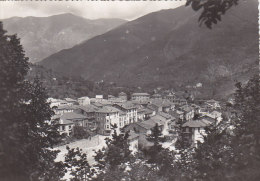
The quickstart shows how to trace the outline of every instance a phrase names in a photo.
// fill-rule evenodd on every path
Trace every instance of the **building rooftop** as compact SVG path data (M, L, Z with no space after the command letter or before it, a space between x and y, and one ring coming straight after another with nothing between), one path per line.
M189 127L196 128L205 127L209 125L210 124L212 124L208 121L203 119L204 120L195 120L189 121L183 124L182 127Z
M176 119L174 117L167 113L162 112L158 112L157 114L167 119Z
M61 105L56 108L58 110L73 110L77 109L77 106L71 105Z
M81 114L79 114L74 112L70 112L68 113L64 113L60 118L63 120L71 120L82 119L86 119L87 117Z
M151 99L151 104L155 105L159 107L171 107L169 106L173 105L173 103L166 99Z
M96 112L103 113L115 113L120 111L116 108L111 106L105 106L101 108L96 111Z
M159 126L162 124L160 123L153 121L155 120L150 119L149 120L140 122L137 122L135 123L142 127L148 130L149 130L155 126L156 124L157 123L158 123Z
M189 105L185 105L181 107L180 106L180 110L184 111L185 112L191 112L193 110L192 107L188 106Z
M77 102L77 101L71 98L65 98L64 100L68 102Z
M128 101L126 102L118 103L114 104L117 105L125 109L133 109L137 107L132 103Z
M78 107L78 108L86 112L95 112L99 109L95 106L93 105L83 105L85 106L80 105L76 107Z
M150 96L150 94L146 93L133 93L132 96Z

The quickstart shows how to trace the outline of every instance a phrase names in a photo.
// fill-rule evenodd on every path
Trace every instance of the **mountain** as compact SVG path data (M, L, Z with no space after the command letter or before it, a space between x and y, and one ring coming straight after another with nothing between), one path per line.
M47 67L71 76L76 75L80 75L87 79L97 81L112 81L123 85L148 86L154 87L158 86L179 87L192 86L198 83L202 83L203 87L201 91L210 96L217 95L221 97L223 92L228 93L233 89L235 81L245 81L253 74L258 71L258 56L259 52L258 48L259 44L258 31L258 4L257 0L249 0L245 1L240 1L239 5L231 8L223 17L221 22L214 26L212 30L198 24L198 18L201 12L195 12L189 7L182 7L151 13L142 17L122 25L102 35L93 38L85 42L70 49L63 50L44 59L40 64Z
M87 19L71 14L61 14L48 17L27 17L23 18L19 17L15 17L3 20L4 29L6 29L10 35L11 34L17 33L18 37L21 38L21 43L25 50L26 54L30 59L31 62L36 62L41 60L46 57L63 49L71 48L75 45L80 43L93 37L104 33L126 22L125 20L119 19L103 19L91 20Z

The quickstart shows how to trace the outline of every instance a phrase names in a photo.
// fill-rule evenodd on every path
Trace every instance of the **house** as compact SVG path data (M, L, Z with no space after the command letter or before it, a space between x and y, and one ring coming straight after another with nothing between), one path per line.
M147 135L151 134L151 130L156 124L156 123L158 124L160 129L162 130L164 128L162 128L163 126L159 123L157 123L159 122L152 119L151 119L144 121L140 122L136 122L128 125L125 127L125 131L131 131L131 130L138 134Z
M62 120L59 122L59 126L58 130L61 136L62 135L70 136L72 132L72 127L73 129L74 123L72 121L68 120Z
M96 95L96 97L94 98L99 99L103 99L103 95Z
M183 105L185 106L182 106L178 109L184 113L184 116L185 120L189 121L193 119L194 115L194 110L191 106L187 105Z
M163 97L161 95L157 93L158 94L153 94L152 97L154 99L161 99Z
M48 103L49 101L50 105L51 108L61 106L66 106L73 105L64 100L52 98L48 98L47 101Z
M102 134L103 135L110 135L111 133L112 128L111 126L116 124L118 127L116 131L120 132L119 131L119 111L117 108L110 106L105 106L97 110L95 115L96 117L97 129L98 133Z
M83 115L87 117L86 118L85 125L84 126L92 130L96 129L97 127L96 118L95 120L96 111L99 109L93 105L86 105L84 106L80 105L79 107L78 105L78 109L75 112Z
M60 119L61 117L61 115L54 115L53 117L52 115L51 121L52 121L56 124L58 125L58 130L60 135L64 135L68 136L71 135L73 126L74 126L74 123L72 121L65 119Z
M77 109L77 107L73 105L71 106L65 105L61 105L57 107L55 107L54 105L53 110L55 113L56 114L63 115L61 114L73 112Z
M220 104L219 101L218 101L211 99L212 100L208 100L204 103L210 108L213 109L220 108Z
M131 124L129 123L137 122L138 118L137 120L137 109L135 105L130 102L127 101L127 102L113 104L113 108L114 107L126 113L126 124Z
M175 107L175 105L173 103L166 99L151 99L150 102L150 106L151 106L155 107L153 108L156 109L156 112L169 112L169 111L174 109Z
M119 128L123 128L124 126L129 124L129 121L127 119L127 113L123 111L119 110Z
M73 122L75 124L73 125L79 126L85 127L83 126L85 126L85 122L87 118L87 117L81 114L79 114L74 112L70 112L68 113L63 113L65 114L61 115L60 120L68 120Z
M164 97L171 102L174 102L176 98L176 97L173 93L170 93Z
M150 98L150 94L146 93L133 93L131 97L131 100L135 100L144 101L148 100Z
M124 101L127 101L127 94L123 92L122 92L118 94L118 98L119 98Z
M161 125L162 130L162 134L164 135L168 135L169 133L170 128L169 127L170 123L175 120L175 118L168 114L163 112L161 112L157 113L154 117L153 115L150 119L152 119L152 120L160 125Z
M88 97L80 97L82 98L78 98L78 101L79 105L84 105L82 106L86 105L89 105L90 103L90 98Z
M152 109L148 108L144 108L144 119L146 120L155 115L156 115L156 111Z
M169 114L173 117L177 119L183 120L184 118L184 112L177 110L173 110L175 111L171 110L167 113Z
M145 118L145 109L143 108L138 108L137 111L137 120L139 121L143 121Z
M182 127L182 133L184 133L185 137L187 140L191 145L196 147L198 142L203 142L203 135L206 135L205 128L206 127L213 123L203 119L201 120L195 120L189 121L183 124Z
M72 131L72 130L75 125L82 126L84 125L84 122L86 118L84 115L79 114L72 112L67 112L69 113L65 113L62 115L54 115L52 118L52 120L57 120L57 123L59 126L58 130L61 135L64 134L68 136L71 135Z
M216 120L218 124L221 120L222 122L222 113L217 111L212 111L212 112L207 114L207 116L212 118Z

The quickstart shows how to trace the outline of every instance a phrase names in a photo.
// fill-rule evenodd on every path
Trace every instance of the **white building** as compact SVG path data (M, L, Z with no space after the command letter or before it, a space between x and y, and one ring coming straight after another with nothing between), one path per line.
M82 98L78 98L78 101L79 105L84 105L82 106L86 105L90 105L90 98L88 97L80 97Z

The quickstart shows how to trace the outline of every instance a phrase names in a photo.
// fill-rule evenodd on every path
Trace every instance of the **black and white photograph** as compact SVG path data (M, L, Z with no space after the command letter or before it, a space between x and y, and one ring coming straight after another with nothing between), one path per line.
M260 119L259 12L259 0L131 0L127 1L53 0L2 0L0 4L0 181L260 181Z

